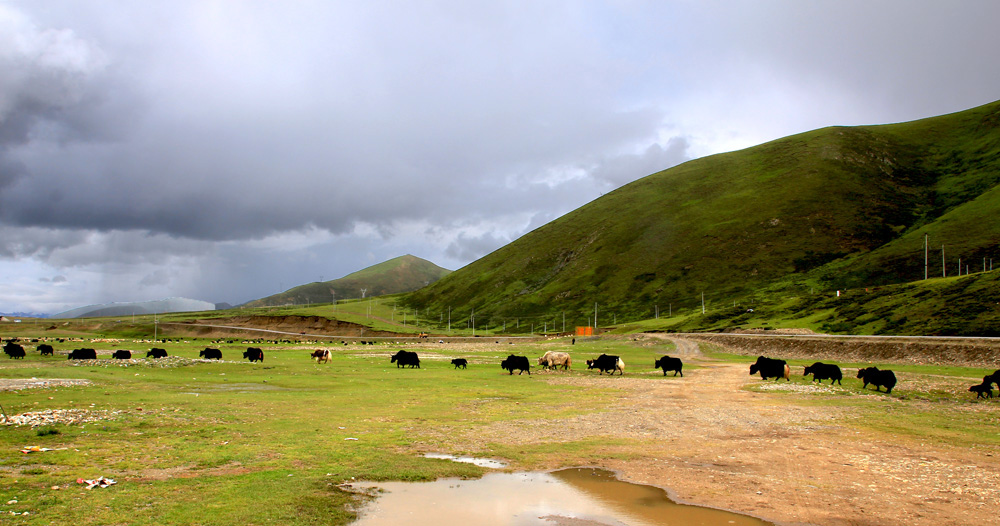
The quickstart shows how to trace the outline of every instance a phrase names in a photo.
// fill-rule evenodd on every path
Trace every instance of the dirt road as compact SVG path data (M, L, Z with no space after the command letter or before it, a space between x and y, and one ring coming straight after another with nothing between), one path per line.
M834 525L961 525L994 523L1000 506L1000 452L995 448L968 448L926 443L893 435L861 430L843 423L852 416L850 404L834 406L800 403L795 393L752 392L741 388L748 383L761 381L748 375L747 366L709 361L699 354L696 342L676 338L677 350L687 363L699 363L703 367L680 381L651 382L646 379L621 378L621 394L609 411L558 421L537 420L495 424L486 434L501 442L518 444L607 438L609 442L625 437L645 444L641 451L606 459L600 466L618 471L625 480L667 488L676 500L737 511L784 523ZM546 381L580 384L581 378L564 379L553 376ZM465 445L473 451L483 435L481 431Z

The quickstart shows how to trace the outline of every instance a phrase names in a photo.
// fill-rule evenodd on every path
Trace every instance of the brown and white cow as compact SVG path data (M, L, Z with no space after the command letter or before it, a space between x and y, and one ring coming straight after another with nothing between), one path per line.
M327 349L319 349L311 353L311 358L317 359L317 363L330 363L330 351Z
M547 369L551 368L556 369L560 366L562 366L564 370L571 368L572 361L570 356L567 352L548 351L542 356L538 358L538 364L543 366L543 369Z

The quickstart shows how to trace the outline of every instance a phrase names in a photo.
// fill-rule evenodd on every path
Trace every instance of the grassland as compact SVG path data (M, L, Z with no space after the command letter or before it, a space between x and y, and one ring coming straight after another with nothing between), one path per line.
M686 359L685 377L665 377L651 366L655 357L676 351L669 340L639 336L570 340L565 338L510 344L483 342L408 345L422 355L421 369L398 369L389 363L389 354L401 346L332 345L333 364L315 364L307 356L319 343L264 343L265 363L251 364L239 359L247 344L193 340L162 343L172 357L160 362L145 360L74 363L62 356L40 357L29 344L29 357L22 361L1 359L0 378L69 378L90 380L91 385L0 391L0 403L8 416L44 410L82 410L101 419L85 424L58 424L37 428L6 426L0 436L0 485L4 502L17 501L0 507L5 524L347 524L359 497L341 490L339 484L353 480L428 480L440 477L477 477L484 468L421 457L428 452L489 456L510 462L510 469L545 469L577 465L640 466L699 444L697 437L675 437L682 430L665 419L656 405L678 403L684 385L720 390L700 380L747 359L720 349ZM833 391L817 390L808 379L796 376L786 390L762 390L763 382L743 385L755 402L724 396L706 403L728 413L729 425L739 426L761 401L797 413L834 409L845 414L838 425L885 440L922 443L934 448L973 447L1000 450L997 403L976 401L963 388L987 369L907 365L899 368L902 382L891 395L863 392L852 378ZM550 349L569 350L577 361L573 371L509 376L496 365L510 352L533 358ZM582 360L604 352L623 356L627 376L611 378L585 370ZM89 341L106 358L115 348L148 349L153 343ZM111 488L86 490L74 481L104 476L118 480ZM210 345L223 349L223 362L196 360L199 350ZM469 370L454 370L448 362L455 356L470 359ZM732 440L758 439L761 430L734 433ZM24 454L16 450L34 444L54 451ZM58 352L85 345L83 341L55 344ZM702 446L738 448L711 439ZM738 373L739 383L749 382L745 372ZM631 405L644 399L654 406ZM674 395L654 394L669 388ZM688 433L706 432L693 426Z
M477 476L483 468L419 457L420 451L453 451L435 429L446 428L456 434L499 420L519 419L535 414L552 394L552 388L534 377L504 375L497 365L509 352L537 354L537 345L451 351L446 347L425 350L422 369L403 370L389 364L390 348L335 350L332 365L311 363L308 345L265 346L266 359L262 365L240 361L245 344L215 344L208 340L162 344L172 357L160 362L146 360L77 362L30 353L28 359L3 363L0 378L74 378L90 380L93 385L3 392L3 410L9 415L49 409L75 409L108 416L106 420L77 426L47 426L48 435L27 427L4 428L2 474L5 499L19 501L4 510L31 512L9 523L71 522L77 524L260 524L274 522L305 524L345 524L352 516L346 507L355 497L338 490L336 484L354 479L428 480L444 476ZM553 420L598 408L602 392L561 386L558 391L575 403L545 411ZM73 481L104 475L120 482L111 489L85 491ZM107 358L111 348L149 348L150 343L122 342L88 342ZM196 361L199 350L211 344L223 349L223 362ZM455 371L448 362L460 354L472 363L468 371ZM17 450L30 444L58 450L22 456ZM56 344L57 351L82 346L84 342Z

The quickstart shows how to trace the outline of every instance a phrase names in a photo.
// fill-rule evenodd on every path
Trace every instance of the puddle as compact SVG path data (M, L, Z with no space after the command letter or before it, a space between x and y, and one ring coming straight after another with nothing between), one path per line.
M362 511L360 519L352 526L376 526L405 524L409 526L434 526L468 524L488 526L524 526L535 525L558 526L760 526L773 524L756 518L715 509L679 504L670 500L663 489L619 481L610 471L587 468L577 468L548 473L490 473L478 480L446 479L424 483L389 482L352 484L353 487L383 489L377 499Z
M494 469L500 469L506 467L506 463L492 459L469 457L458 457L453 455L434 453L428 453L423 456L426 458L450 460L456 462L467 463L482 467Z

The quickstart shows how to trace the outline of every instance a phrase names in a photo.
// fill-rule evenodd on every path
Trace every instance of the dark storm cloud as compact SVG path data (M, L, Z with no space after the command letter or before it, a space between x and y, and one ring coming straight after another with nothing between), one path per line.
M88 234L82 231L56 230L35 227L21 228L0 225L0 237L3 241L0 245L0 258L7 259L31 258L48 259L55 251L80 245L86 243Z
M90 80L103 69L105 62L102 53L92 45L82 40L69 30L40 29L21 13L0 4L0 84L0 195L18 180L30 175L31 169L27 164L12 156L12 150L33 140L33 136L46 135L55 141L78 134L85 134L76 115L83 103L96 94L87 87Z
M136 229L206 240L249 239L316 226L334 233L348 232L358 222L372 223L391 233L393 223L429 216L448 221L482 210L475 202L486 189L497 196L489 177L504 177L512 172L540 174L554 164L567 164L613 145L619 147L653 133L662 116L653 108L624 110L602 102L613 93L594 77L615 75L609 64L590 60L601 52L579 34L586 26L558 22L563 10L538 10L539 19L524 26L521 12L506 8L438 10L411 8L426 23L413 25L407 17L380 18L377 9L321 9L311 15L346 31L327 31L301 14L302 6L285 11L259 5L227 4L228 13L184 3L192 20L168 20L159 39L178 45L180 50L156 49L147 70L133 76L157 78L155 89L113 69L102 79L77 78L72 84L81 93L66 93L26 116L10 120L20 147L8 155L31 173L1 195L4 215L9 224L55 228ZM104 88L129 97L157 97L140 105L145 111L124 116L112 105L77 118L75 136L25 141L26 137L52 123L69 130L68 122L45 114L43 108L66 113L100 82ZM129 136L114 140L80 133L99 122L131 127ZM522 188L506 188L491 208L509 211L516 208ZM113 67L141 62L116 49L108 51ZM557 28L541 40L519 42L547 24ZM327 59L310 62L295 57L304 53ZM68 42L78 47L93 46L73 36ZM348 28L339 15L361 26ZM272 23L260 14L279 14ZM385 31L394 38L371 38ZM33 26L21 30L43 32Z
M821 126L908 120L962 109L994 100L1000 92L1000 69L994 67L1000 4L988 0L932 4L905 1L641 2L315 2L195 1L94 3L69 0L0 1L0 264L37 276L65 275L76 294L95 293L120 301L136 290L236 303L327 275L328 280L404 253L413 253L454 269L623 184L698 156L738 148Z

